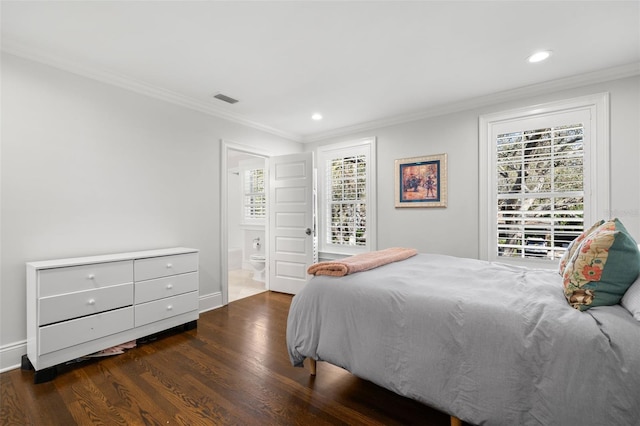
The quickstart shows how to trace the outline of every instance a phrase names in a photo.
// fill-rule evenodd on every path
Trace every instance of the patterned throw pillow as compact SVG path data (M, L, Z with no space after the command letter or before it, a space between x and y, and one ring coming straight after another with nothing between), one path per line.
M600 220L595 223L587 230L583 232L570 243L565 252L561 258L559 264L559 274L563 275L567 264L571 259L573 255L582 241L606 221Z
M582 311L595 306L616 305L640 273L640 252L636 243L618 219L613 219L600 226L582 241L567 264L563 276L563 283L565 295L571 306Z

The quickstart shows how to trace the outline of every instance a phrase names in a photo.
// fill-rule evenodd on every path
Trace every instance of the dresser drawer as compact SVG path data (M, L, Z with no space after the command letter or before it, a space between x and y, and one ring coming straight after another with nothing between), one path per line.
M39 340L38 355L45 354L93 340L133 328L134 324L134 312L133 307L127 307L55 324L39 328L38 335Z
M198 290L198 272L191 272L191 273L176 275L139 282L135 284L135 303L137 304Z
M133 282L133 260L110 262L67 267L46 269L40 270L38 274L38 298L92 289L114 285Z
M145 303L135 306L135 326L137 327L174 316L193 311L198 309L198 291L188 293Z
M39 300L39 308L38 325L44 325L93 314L132 305L133 303L133 283L119 285L71 293L61 295L45 297Z
M135 281L139 281L163 277L177 274L181 274L190 272L194 272L198 270L198 253L187 253L178 255L164 256L135 260Z

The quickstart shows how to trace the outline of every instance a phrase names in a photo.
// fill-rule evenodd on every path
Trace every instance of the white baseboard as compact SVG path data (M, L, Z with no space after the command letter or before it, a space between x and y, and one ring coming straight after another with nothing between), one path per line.
M200 296L199 303L199 309L201 313L211 310L216 309L223 306L222 303L222 292L215 292L217 293L212 293L204 296Z
M22 356L27 353L27 345L26 340L17 342L0 347L0 373L11 370L21 368ZM200 296L199 301L199 308L201 313L218 308L222 306L222 292L216 292L208 295Z
M22 367L21 366L21 362L22 356L27 353L27 345L26 340L14 343L13 343L0 348L0 373Z

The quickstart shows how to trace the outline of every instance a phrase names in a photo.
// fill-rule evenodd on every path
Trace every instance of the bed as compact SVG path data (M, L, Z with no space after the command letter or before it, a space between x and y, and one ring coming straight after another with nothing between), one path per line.
M418 254L407 259L341 277L316 276L292 299L287 326L287 345L292 365L301 367L305 359L328 362L390 390L450 414L454 425L461 420L476 425L640 425L640 323L622 305L600 306L581 311L570 306L563 290L563 278L556 270L534 269L436 254Z

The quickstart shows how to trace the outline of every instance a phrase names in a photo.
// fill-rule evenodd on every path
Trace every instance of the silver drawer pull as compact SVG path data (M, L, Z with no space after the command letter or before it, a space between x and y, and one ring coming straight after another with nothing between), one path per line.
M89 274L87 277L88 279L93 280L95 279L95 274Z
M167 284L166 289L170 289L169 290L173 288L173 284Z
M172 305L168 305L167 308L168 311L171 311L173 309Z
M89 299L88 302L89 305L95 305L95 299Z
M165 266L168 268L172 268L174 266L170 263L169 263Z

